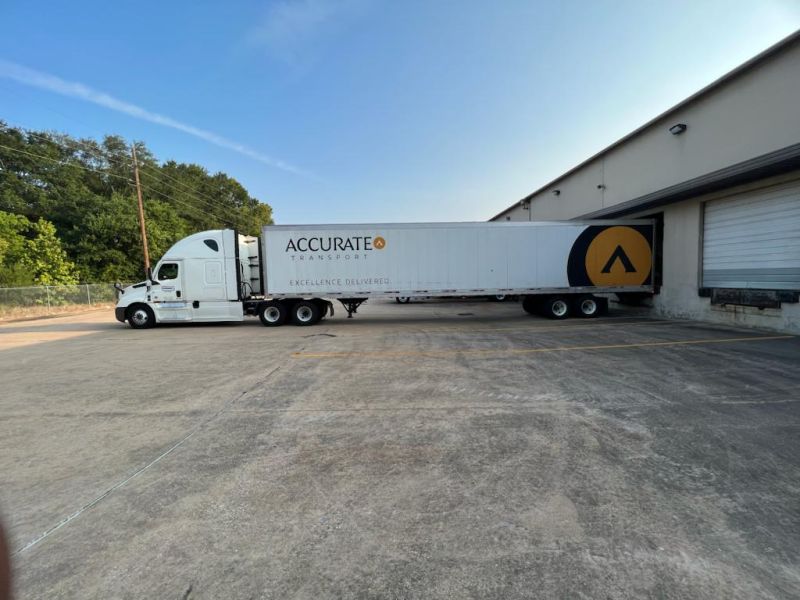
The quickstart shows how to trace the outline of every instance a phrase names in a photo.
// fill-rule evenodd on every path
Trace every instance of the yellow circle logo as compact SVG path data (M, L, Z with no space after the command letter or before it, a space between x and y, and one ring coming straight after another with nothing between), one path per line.
M374 248L379 250L384 248L386 244L386 242L384 238L380 236L376 236L373 240L372 244Z
M646 238L638 231L630 227L614 226L600 232L590 244L587 250L585 260L586 273L593 284L599 286L614 286L643 285L647 280L650 273L652 260L652 250Z

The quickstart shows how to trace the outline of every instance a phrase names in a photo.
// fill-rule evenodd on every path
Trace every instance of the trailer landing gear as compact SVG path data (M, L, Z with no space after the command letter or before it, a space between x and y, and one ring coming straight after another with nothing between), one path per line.
M339 300L342 304L348 314L348 318L352 318L353 313L356 313L361 304L367 300L366 298L340 298Z

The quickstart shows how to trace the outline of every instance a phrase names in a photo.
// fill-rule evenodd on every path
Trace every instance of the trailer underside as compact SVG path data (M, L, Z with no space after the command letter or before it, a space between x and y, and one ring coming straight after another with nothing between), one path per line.
M492 299L505 296L520 298L523 310L530 314L544 316L554 319L562 319L574 316L589 318L598 316L606 312L609 298L596 296L593 292L602 293L613 292L617 293L651 295L653 290L646 286L600 290L596 288L560 290L538 290L534 293L521 293L517 290L508 290L508 295L497 293L505 290L490 290L495 294L488 294L486 290L480 290L481 293L432 293L418 290L413 294L406 295L384 293L359 296L330 295L331 299L338 300L342 305L350 318L357 313L359 307L371 297L395 297L406 302L415 297L484 297ZM276 297L250 297L243 302L244 314L259 317L264 326L278 326L289 322L303 326L315 324L329 315L334 316L333 302L325 298L288 296Z

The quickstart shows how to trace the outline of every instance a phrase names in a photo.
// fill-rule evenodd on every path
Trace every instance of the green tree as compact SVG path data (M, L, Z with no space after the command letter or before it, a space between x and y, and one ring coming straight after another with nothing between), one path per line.
M28 227L43 218L55 227L63 250L76 268L80 281L139 280L142 275L142 255L136 215L136 197L132 182L132 162L129 143L119 136L109 135L98 141L43 131L34 132L8 126L0 120L0 210L25 217L29 224L20 235L33 239L37 237ZM172 161L160 163L144 144L137 142L137 158L140 168L151 258L158 259L171 244L191 233L207 229L234 228L244 234L258 234L262 225L272 223L272 207L251 196L239 182L224 173L210 174L203 166ZM73 278L77 273L68 270L51 269L55 277ZM4 267L5 277L11 277L10 267Z
M0 211L0 286L24 286L33 284L33 278L22 263L26 250L26 239L24 234L31 223L24 217Z
M53 224L41 218L33 224L25 217L0 211L0 284L8 286L73 284L78 282L75 266L69 259L58 238Z
M77 284L78 280L75 265L70 261L57 236L55 226L44 219L40 219L29 226L34 236L25 240L25 254L21 261L24 267L31 273L35 284L42 285Z

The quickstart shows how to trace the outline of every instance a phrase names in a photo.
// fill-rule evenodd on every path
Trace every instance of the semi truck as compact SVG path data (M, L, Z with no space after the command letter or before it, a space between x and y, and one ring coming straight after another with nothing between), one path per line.
M264 326L275 327L289 322L302 326L311 325L334 313L333 301L340 301L350 319L366 299L429 296L446 297L517 296L526 312L560 320L570 316L593 317L603 312L609 294L654 293L654 222L647 220L598 220L594 221L299 225L269 225L262 228L261 236L242 235L231 229L198 232L177 242L165 253L146 280L127 287L119 286L115 317L138 330L162 323L243 321L247 316L258 317Z

